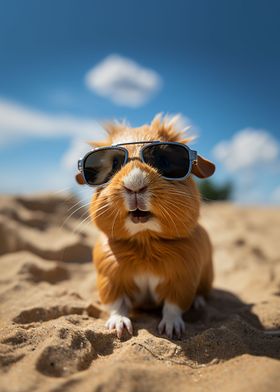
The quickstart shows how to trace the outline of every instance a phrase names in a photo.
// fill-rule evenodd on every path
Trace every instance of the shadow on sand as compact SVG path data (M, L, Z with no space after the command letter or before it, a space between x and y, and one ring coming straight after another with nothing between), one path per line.
M198 364L208 364L230 359L244 354L248 354L256 356L264 356L276 359L280 359L280 329L276 330L265 330L257 315L252 312L253 304L247 304L243 302L235 295L228 291L215 289L209 298L205 309L201 310L192 309L183 316L186 322L187 330L182 340L172 340L186 359ZM156 326L160 319L161 311L155 311L137 313L134 318L135 331L137 335L139 329L145 328L153 335L159 337Z

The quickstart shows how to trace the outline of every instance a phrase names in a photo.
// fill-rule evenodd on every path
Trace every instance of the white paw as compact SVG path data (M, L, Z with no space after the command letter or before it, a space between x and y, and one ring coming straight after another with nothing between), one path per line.
M132 336L133 332L132 324L129 318L127 317L116 314L111 316L110 317L106 322L106 326L109 330L113 330L116 329L118 338L121 338L125 329L126 329Z
M164 334L164 333L171 339L172 339L174 335L178 337L176 338L181 338L183 333L185 332L185 324L182 318L178 315L177 317L171 318L164 317L161 321L158 326L158 330L160 334Z

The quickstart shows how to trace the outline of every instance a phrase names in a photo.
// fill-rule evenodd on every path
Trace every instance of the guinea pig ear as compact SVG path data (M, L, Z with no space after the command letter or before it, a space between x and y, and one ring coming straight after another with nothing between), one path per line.
M194 163L193 161L192 169L192 173L198 177L201 178L207 178L213 175L215 171L215 164L203 157L199 155L197 155L197 159Z
M81 185L82 185L86 184L84 179L81 173L77 173L75 177L77 183Z

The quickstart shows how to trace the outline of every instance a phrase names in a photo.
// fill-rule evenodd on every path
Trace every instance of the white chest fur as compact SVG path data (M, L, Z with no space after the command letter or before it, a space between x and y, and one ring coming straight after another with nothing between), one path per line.
M161 278L155 275L151 274L142 274L134 276L134 281L139 290L135 294L135 299L137 303L140 303L149 301L149 300L154 303L158 301L158 297L156 291L157 286L161 282Z

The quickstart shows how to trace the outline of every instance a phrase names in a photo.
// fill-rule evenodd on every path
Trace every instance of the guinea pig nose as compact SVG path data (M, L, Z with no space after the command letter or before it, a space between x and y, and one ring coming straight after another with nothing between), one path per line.
M125 191L130 194L137 193L144 193L147 189L149 187L145 186L144 186L139 189L131 189L126 186L124 186Z
M130 194L143 193L147 189L148 183L148 174L144 171L141 169L137 167L133 167L126 175L123 179L123 180L122 184L127 193L128 194L132 193Z

